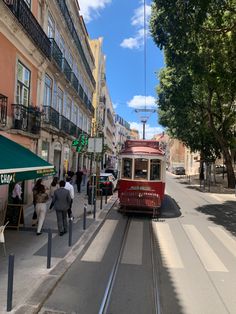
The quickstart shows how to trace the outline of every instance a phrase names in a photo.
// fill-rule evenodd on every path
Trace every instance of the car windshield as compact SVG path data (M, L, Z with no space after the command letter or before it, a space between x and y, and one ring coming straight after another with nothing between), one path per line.
M107 176L100 176L100 179L98 179L102 182L104 182L108 180L110 178Z

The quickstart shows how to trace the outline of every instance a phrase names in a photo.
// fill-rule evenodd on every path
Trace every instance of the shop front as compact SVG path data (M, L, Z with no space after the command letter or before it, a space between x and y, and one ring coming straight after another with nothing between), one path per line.
M16 216L20 219L21 214L19 211L23 210L23 204L16 206L10 206L8 198L8 192L9 186L13 187L16 183L21 182L28 180L36 179L49 176L53 176L55 173L54 166L50 164L32 152L28 149L9 139L1 135L0 136L0 152L1 150L0 159L0 225L3 224L7 215L7 209L11 207L11 214L8 218L9 224L10 227L12 221L16 221ZM14 215L15 217L9 217Z

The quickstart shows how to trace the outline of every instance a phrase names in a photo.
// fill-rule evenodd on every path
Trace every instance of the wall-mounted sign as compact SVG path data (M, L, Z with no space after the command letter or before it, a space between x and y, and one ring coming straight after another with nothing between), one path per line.
M15 182L15 173L11 174L13 173L9 174L1 174L0 177L0 184L10 184L11 182Z

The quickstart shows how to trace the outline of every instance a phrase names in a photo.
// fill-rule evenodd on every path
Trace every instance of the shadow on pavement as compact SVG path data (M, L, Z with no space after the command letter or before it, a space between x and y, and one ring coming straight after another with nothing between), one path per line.
M178 205L174 199L170 196L165 194L163 203L161 207L161 212L159 217L162 218L176 218L180 216L182 214Z
M218 225L222 226L229 231L234 235L236 235L236 201L227 201L220 205L219 204L215 205L213 204L209 205L206 205L196 208L197 211L207 215L209 215L208 219Z

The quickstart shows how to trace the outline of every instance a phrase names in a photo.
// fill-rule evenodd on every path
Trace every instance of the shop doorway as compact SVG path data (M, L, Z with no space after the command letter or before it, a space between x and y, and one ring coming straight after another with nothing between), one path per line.
M61 162L61 151L57 150L54 150L54 165L56 169L56 174L60 179L61 173L61 168L60 170L61 166L60 168Z

